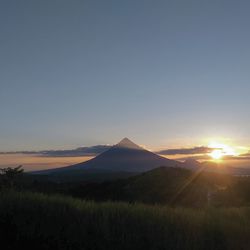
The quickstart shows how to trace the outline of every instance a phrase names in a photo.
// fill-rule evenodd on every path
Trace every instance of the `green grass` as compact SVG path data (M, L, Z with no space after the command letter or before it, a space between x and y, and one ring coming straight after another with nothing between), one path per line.
M25 249L47 249L60 250L69 249L76 250L80 249L99 250L141 250L183 249L198 250L249 249L250 245L250 208L235 208L219 209L211 208L201 210L186 208L172 208L160 206L150 206L139 204L134 204L107 202L103 203L87 202L63 196L49 196L36 193L22 192L1 192L0 197L0 228L1 246L5 245L4 249L20 249L21 245Z

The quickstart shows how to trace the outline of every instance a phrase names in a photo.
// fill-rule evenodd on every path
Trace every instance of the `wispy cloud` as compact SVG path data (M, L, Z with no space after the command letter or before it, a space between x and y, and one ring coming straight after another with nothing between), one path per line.
M186 154L185 156L176 158L178 160L184 160L189 159L200 160L204 161L205 160L210 160L211 158L208 154L204 153L205 154ZM231 155L227 155L223 156L223 160L232 161L250 161L250 153L246 154L244 154L236 156Z
M250 150L248 153L244 154L243 154L240 156L246 157L250 157Z
M214 149L215 148L204 147L206 146L203 146L199 147L186 148L172 149L168 149L159 151L156 153L163 155L189 155L206 154L211 153Z
M53 150L31 151L22 151L4 152L0 152L0 155L11 155L20 154L33 156L46 157L75 157L88 156L93 157L104 152L112 147L111 145L94 145L96 146L84 147L80 147L75 149L59 150ZM176 159L181 160L191 159L200 160L208 160L211 158L208 154L212 152L216 148L212 148L203 146L198 146L200 147L185 148L167 149L155 152L156 153L161 155L170 156L178 156ZM225 156L224 159L227 160L250 160L250 152L237 156Z
M234 160L250 160L250 153L246 153L248 154L244 154L237 156L226 156L225 159Z
M75 149L63 150L53 150L33 151L25 151L5 152L0 152L0 154L4 155L11 154L19 154L32 155L36 155L46 157L69 157L88 156L94 156L99 154L109 149L112 146L106 145L95 145L97 146L85 147L80 147Z

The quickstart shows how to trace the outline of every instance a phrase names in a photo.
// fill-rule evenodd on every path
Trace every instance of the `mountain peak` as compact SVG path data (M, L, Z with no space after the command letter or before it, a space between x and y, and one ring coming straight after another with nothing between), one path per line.
M116 146L117 147L123 148L136 149L140 149L141 151L141 147L136 144L126 137L122 139Z

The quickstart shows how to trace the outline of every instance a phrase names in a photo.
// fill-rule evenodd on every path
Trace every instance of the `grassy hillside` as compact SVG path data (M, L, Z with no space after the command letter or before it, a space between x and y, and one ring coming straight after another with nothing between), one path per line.
M215 173L200 171L202 172L196 172L179 168L161 167L148 172L122 180L116 180L100 183L91 183L79 185L72 185L69 189L69 194L86 199L103 201L108 200L116 200L132 202L140 202L150 204L160 204L177 205L197 207L203 207L208 205L208 201L208 195L211 194L211 200L209 204L210 205L220 206L224 204L229 205L226 201L230 200L231 205L240 204L237 198L236 202L235 199L236 195L229 193L229 189L235 182L235 178L231 176Z
M179 168L161 167L135 176L124 178L119 177L115 174L110 176L110 180L101 181L102 176L96 174L95 180L87 175L83 181L79 175L80 181L72 180L70 176L67 177L67 182L53 181L44 176L38 176L25 175L16 182L16 187L20 190L29 190L46 193L60 193L87 200L103 201L110 200L115 201L136 202L140 202L148 204L159 204L190 207L222 206L226 207L230 206L248 206L250 203L250 177L238 177L217 173L202 171L192 171ZM112 180L113 177L118 179Z
M124 203L99 203L87 202L61 196L48 196L35 193L19 192L0 192L0 225L1 245L12 250L31 247L31 249L61 249L112 250L141 249L145 250L170 249L179 250L177 249L198 250L249 249L250 240L249 236L250 230L250 208L216 209L196 210L190 209L140 205L140 204L131 205Z
M80 174L78 182L75 178L72 180L71 176L63 176L68 180L62 182L58 180L53 181L44 176L23 175L16 178L14 186L19 190L25 190L53 194L58 193L86 200L105 201L114 201L139 202L149 204L158 204L174 206L195 207L200 207L213 206L217 207L250 206L250 177L240 177L204 171L192 171L179 168L161 167L132 177L122 178L116 174L112 175L106 174L105 182L102 178L103 174L96 174L95 178L86 174L83 181ZM114 180L111 178L117 178Z
M76 170L64 171L53 173L47 174L42 174L26 173L27 178L31 178L39 181L40 180L47 180L53 182L62 183L77 182L81 181L82 182L101 182L110 180L127 178L134 175L139 174L135 172L117 171L111 171L100 169L78 169Z

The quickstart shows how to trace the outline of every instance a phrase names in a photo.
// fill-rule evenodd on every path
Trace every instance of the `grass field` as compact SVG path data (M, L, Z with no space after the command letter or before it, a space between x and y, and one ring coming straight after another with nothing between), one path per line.
M140 204L113 203L109 202L101 203L87 202L63 196L48 196L36 193L2 192L0 196L0 224L1 246L5 245L5 249L20 249L20 246L33 249L92 249L113 249L117 250L134 249L150 249L154 250L161 249L219 249L249 249L250 243L250 208L207 209L199 210L183 208L173 208L157 206L148 206Z

